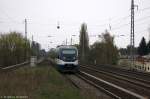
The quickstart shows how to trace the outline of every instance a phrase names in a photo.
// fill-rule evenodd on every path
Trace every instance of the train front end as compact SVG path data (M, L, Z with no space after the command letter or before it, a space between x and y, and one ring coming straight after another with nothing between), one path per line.
M78 59L78 52L77 48L73 47L63 47L59 49L59 56L57 62L58 70L62 72L77 72L79 70Z

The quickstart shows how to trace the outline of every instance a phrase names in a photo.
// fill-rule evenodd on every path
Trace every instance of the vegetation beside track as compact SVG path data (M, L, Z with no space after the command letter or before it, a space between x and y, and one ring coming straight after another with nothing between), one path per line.
M0 34L0 67L5 67L18 64L22 63L30 59L31 56L37 56L37 58L44 57L46 54L45 50L41 49L41 45L37 42L33 41L32 42L28 39L21 34L23 33L15 32L7 32L9 33L4 33Z
M35 67L23 67L9 72L3 73L0 74L0 96L27 96L28 98L29 99L82 99L82 97L78 89L74 88L71 84L64 79L64 77L59 74L56 70L46 63L47 64L40 64L39 66Z

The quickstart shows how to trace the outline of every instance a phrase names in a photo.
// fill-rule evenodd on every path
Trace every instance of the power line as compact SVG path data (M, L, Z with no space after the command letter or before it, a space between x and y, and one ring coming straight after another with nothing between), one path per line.
M57 25L55 24L43 23L39 23L35 22L37 23L32 22L28 22L28 24L35 24L43 26L48 26ZM101 27L105 27L109 25L105 23L104 24L94 25L90 25L88 26ZM129 18L129 16L126 16L118 19L119 22L118 23L122 21L120 20L123 20L127 18ZM13 21L11 20L12 23L19 24L23 24L21 22ZM11 22L1 21L0 23L9 23ZM116 22L118 20L112 20Z
M42 25L46 26L50 26L55 25L57 24L44 23L32 22L28 22L30 24L34 24L41 25L44 26ZM95 26L99 27L103 27L109 24L105 23L104 24L92 25ZM112 21L116 21L114 22L122 20L130 16L126 16L115 20ZM12 23L16 23L20 24L20 22L14 21L13 22L13 18L11 21ZM3 21L3 23L7 23L8 22ZM71 26L70 24L69 26Z
M121 18L117 19L116 21L114 20L113 21L115 21L116 24L115 25L117 25L122 22L121 21L123 21L127 19L130 17L130 15L119 18ZM45 26L51 26L51 25L55 25L55 24L44 24L44 23L42 24L42 23L33 23L31 22L30 24L37 24L37 25L42 25L42 26L45 25ZM128 25L131 23L124 24L118 27L114 28L112 30L116 30L116 29L119 29ZM6 14L9 19L11 20L11 22L13 22L13 23L21 24L10 17ZM98 27L106 27L108 24L100 24L100 25L97 25ZM144 11L144 10L150 9L150 7L148 7L141 9L141 11ZM144 20L148 18L150 18L150 16L147 16L147 18L145 17L143 19L138 19L140 21L140 20ZM2 21L0 23L6 23L6 22ZM116 21L120 21L117 24ZM137 23L137 20L136 20ZM95 25L92 25L95 26ZM114 24L113 24L114 25Z
M119 22L117 22L115 21L115 24L112 25L115 25L121 23L123 21L127 19L130 18L130 15L128 15L121 18L118 20ZM120 21L119 20L120 20Z
M122 18L121 19L119 23L121 23L121 21L123 21L129 18L131 16L129 15L127 16L126 16ZM146 8L141 9L136 13L141 12L146 10L150 10L150 7L146 7ZM150 18L150 16L146 16L146 17L136 20L136 22L142 20L146 20L144 19ZM119 29L122 27L129 25L131 23L129 23L119 26L119 28L118 27L114 29ZM115 22L115 25L119 24ZM113 23L113 25L114 25L114 24Z
M110 25L112 26L117 25L122 22L121 21L123 21L129 18L131 16L129 15L121 18L120 19L120 20L117 24L115 21L115 24ZM150 18L150 16L145 16L147 17L143 17L135 20L135 22L137 22L145 20ZM130 25L130 23L125 23L127 24L124 24L110 30L116 30L126 26ZM105 27L109 24L103 24L100 26L104 27L105 25Z
M150 16L145 16L147 17L140 18L135 20L135 22L144 21L142 20L150 19ZM111 29L113 30L117 30L123 27L130 25L130 23L125 23L127 24L124 24L115 28Z
M141 9L137 12L145 11L146 10L150 10L150 7L146 7L146 8Z
M19 23L16 21L11 17L2 9L0 9L3 14L11 21L14 23Z

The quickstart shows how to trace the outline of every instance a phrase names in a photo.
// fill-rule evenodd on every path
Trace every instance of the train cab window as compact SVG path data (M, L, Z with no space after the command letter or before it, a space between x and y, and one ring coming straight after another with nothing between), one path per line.
M75 54L77 52L74 50L63 50L62 53L65 54Z

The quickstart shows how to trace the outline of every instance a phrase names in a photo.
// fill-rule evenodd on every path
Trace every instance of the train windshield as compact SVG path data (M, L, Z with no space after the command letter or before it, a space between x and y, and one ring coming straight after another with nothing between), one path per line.
M64 49L61 51L61 55L60 58L64 61L69 61L67 62L71 61L75 61L77 58L77 51L74 49Z
M62 54L76 54L76 51L74 50L64 50L63 49Z

